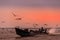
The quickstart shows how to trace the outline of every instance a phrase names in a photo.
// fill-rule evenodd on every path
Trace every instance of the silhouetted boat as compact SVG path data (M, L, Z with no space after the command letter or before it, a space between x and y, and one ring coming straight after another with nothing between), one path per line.
M47 29L44 29L43 27L37 31L36 30L34 31L32 30L28 31L28 29L24 29L23 31L23 29L15 28L16 32L16 34L21 36L22 37L33 36L37 35L38 34L48 34L47 31Z

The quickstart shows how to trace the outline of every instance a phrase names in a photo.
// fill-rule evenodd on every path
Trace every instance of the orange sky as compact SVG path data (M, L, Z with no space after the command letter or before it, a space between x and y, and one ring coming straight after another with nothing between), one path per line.
M31 8L27 7L16 7L12 8L8 7L10 8L0 8L0 26L8 26L6 27L11 26L16 26L17 24L20 25L21 24L22 25L23 24L24 25L27 23L32 23L45 24L43 23L52 24L60 24L60 9L58 8L47 8L49 7L45 8L35 8L29 7ZM22 20L20 21L13 20L16 18L12 15L12 12L18 16L16 17L22 17ZM5 21L5 23L2 23L2 21ZM25 23L25 24L24 24L24 23Z

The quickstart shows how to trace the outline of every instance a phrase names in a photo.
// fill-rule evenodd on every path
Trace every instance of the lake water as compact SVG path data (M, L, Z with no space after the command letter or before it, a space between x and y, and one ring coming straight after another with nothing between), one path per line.
M60 36L54 36L42 35L37 35L39 36L29 37L16 37L4 38L0 38L0 40L60 40Z
M15 29L6 29L2 28L1 30L0 28L0 40L60 40L60 35L52 36L54 35L50 36L52 35L43 35L37 34L36 36L30 37L21 37L16 34Z

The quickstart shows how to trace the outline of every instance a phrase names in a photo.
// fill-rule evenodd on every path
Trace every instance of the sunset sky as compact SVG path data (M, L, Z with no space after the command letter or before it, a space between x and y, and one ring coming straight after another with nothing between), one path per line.
M57 23L60 27L60 1L58 0L0 0L0 27L13 27L17 26L26 27L33 27L33 24L38 24L37 28L38 27L40 27L44 25L44 24L48 24L48 27L56 27L56 25ZM17 18L19 18L18 17L23 19L21 20L14 20ZM16 16L16 17L12 15L14 14L12 14L13 12Z

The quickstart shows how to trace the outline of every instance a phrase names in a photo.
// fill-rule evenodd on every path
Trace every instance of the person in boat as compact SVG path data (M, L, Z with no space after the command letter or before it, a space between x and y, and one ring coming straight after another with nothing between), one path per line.
M48 34L47 31L47 29L42 27L41 28L40 30L39 28L40 33L43 34Z

